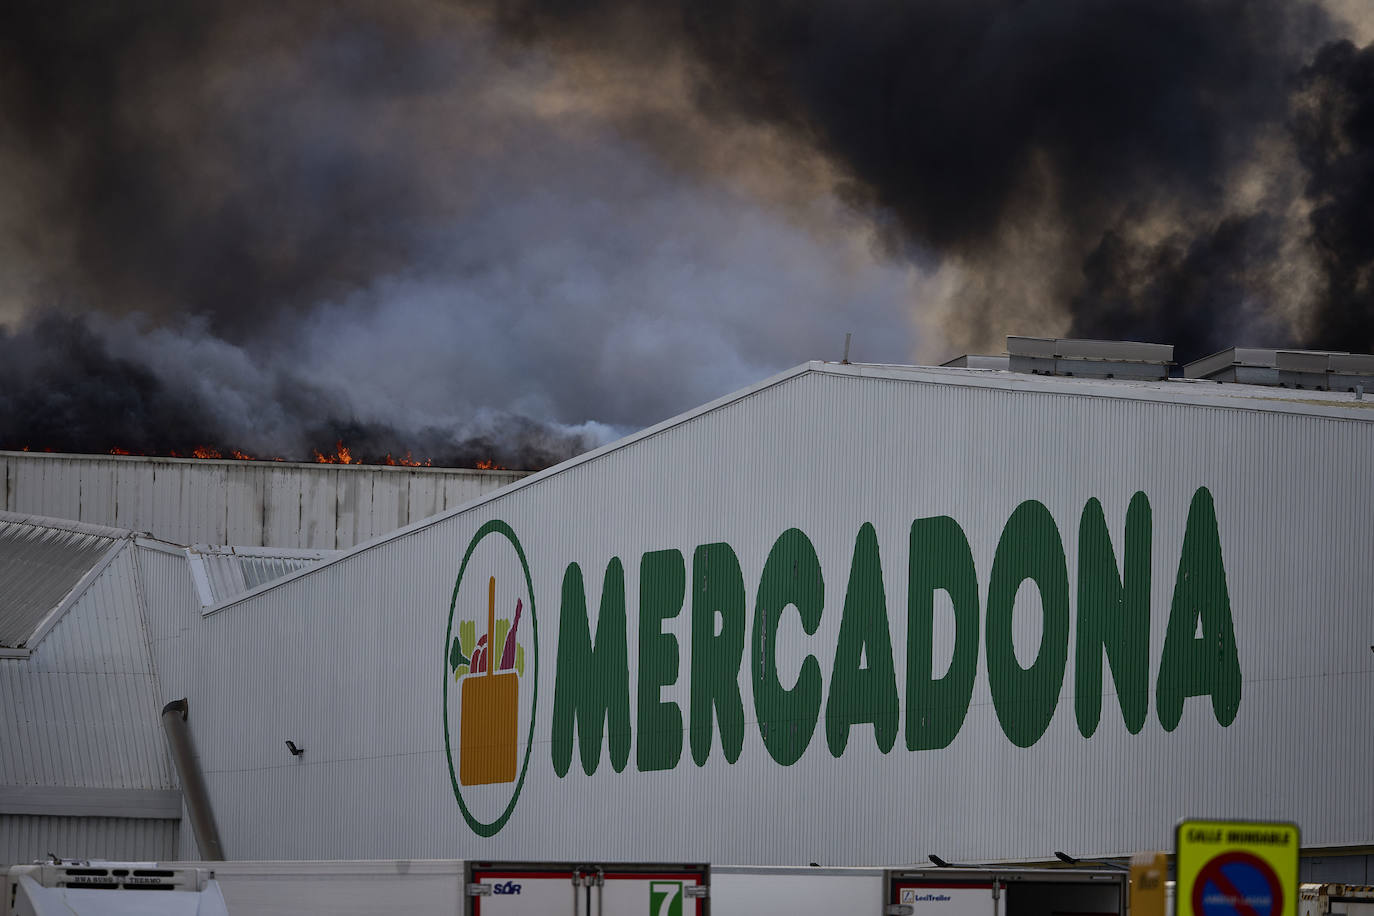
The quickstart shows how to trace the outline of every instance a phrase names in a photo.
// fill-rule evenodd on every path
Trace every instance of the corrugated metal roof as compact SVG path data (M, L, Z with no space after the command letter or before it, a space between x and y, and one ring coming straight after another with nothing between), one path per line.
M178 817L166 811L148 817L147 799L166 798L177 788L175 773L163 739L158 711L165 701L153 663L137 554L172 551L186 581L184 549L136 537L132 531L0 512L0 621L7 629L4 645L24 647L0 650L0 693L6 713L0 720L0 863L29 861L50 851L63 855L151 859L171 857L177 849ZM131 816L106 816L96 810L97 803L128 811ZM25 798L54 803L51 809L24 808ZM194 605L181 600L175 610L194 613ZM174 608L161 608L163 619L174 616ZM141 542L158 549L139 551Z
M0 693L7 714L0 716L0 785L135 789L174 789L177 785L162 733L159 711L167 698L161 693L152 659L135 548L127 540L117 545L113 559L78 589L27 659L0 659ZM195 612L183 605L182 615Z
M229 600L298 570L317 565L334 556L336 551L301 551L248 547L222 547L196 546L187 551L202 606L207 607Z
M0 591L0 647L14 648L26 646L44 621L94 568L115 549L124 532L84 525L73 525L35 517L0 513L0 581L5 585Z

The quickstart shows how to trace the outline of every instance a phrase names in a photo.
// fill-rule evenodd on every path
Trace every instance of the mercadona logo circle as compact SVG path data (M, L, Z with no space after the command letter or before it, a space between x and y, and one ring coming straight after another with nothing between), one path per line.
M538 633L531 576L524 551L512 528L501 520L490 520L480 527L468 545L454 587L444 645L444 732L449 771L455 797L467 824L480 836L491 836L500 831L512 814L527 773L533 741L538 681Z

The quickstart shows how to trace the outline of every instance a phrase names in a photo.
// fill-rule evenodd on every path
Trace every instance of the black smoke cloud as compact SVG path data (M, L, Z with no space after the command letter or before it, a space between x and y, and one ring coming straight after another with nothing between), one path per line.
M335 459L338 446L345 443L354 462L393 463L404 460L454 467L496 466L538 470L600 444L593 435L554 428L527 417L504 415L494 424L469 423L461 434L450 426L400 425L358 419L326 389L314 388L302 378L259 378L257 383L268 389L246 405L225 404L222 391L169 385L144 363L112 354L107 338L76 317L47 312L18 333L0 331L0 367L6 390L0 402L0 448L96 453L117 449L125 453L190 457L199 449L231 458L234 452L257 459L311 460L317 450ZM257 412L270 404L270 414Z
M1202 355L1234 341L1283 342L1288 330L1266 310L1265 290L1253 281L1268 264L1281 257L1281 229L1272 218L1262 215L1224 218L1211 232L1195 235L1180 232L1152 245L1139 245L1110 228L1083 262L1084 288L1072 301L1074 337L1183 342L1183 357Z
M158 453L164 449L188 452L199 446L214 446L217 433L209 419L197 406L166 388L148 369L111 354L99 339L77 319L48 314L31 327L14 334L0 330L0 365L4 366L5 391L0 400L0 428L9 440L0 439L0 448L44 447L76 452L103 452L114 446L141 453ZM119 430L120 441L111 444L108 437L111 428Z
M607 100L621 75L572 71L542 53L511 53L472 12L443 3L135 3L7 4L0 13L0 121L0 171L0 320L9 323L6 352L31 349L49 361L0 361L0 442L37 448L170 450L197 444L298 458L332 446L341 434L357 454L405 453L447 462L471 454L512 466L546 465L822 352L838 354L845 330L867 328L870 358L904 359L914 335L897 303L909 295L909 272L870 257L863 222L825 195L804 205L831 213L823 233L787 219L743 189L661 161L637 135L681 130L681 106L651 89Z
M731 0L659 5L654 16L630 16L637 3L532 1L499 4L498 18L518 41L597 44L615 23L656 30L649 47L680 41L698 61L698 102L723 116L770 121L814 144L843 169L845 193L873 212L890 215L890 251L926 250L965 266L975 278L960 289L945 330L951 342L994 347L1002 334L1016 331L1172 341L1184 360L1234 344L1374 349L1367 268L1371 189L1368 54L1331 39L1345 28L1318 3L1283 0L1130 0L1105 4L1088 0L793 4ZM1237 174L1247 168L1276 184L1261 202L1237 209ZM1044 327L1041 314L1006 292L1061 298L1060 328ZM1323 278L1313 289L1273 260L1312 258L1314 245ZM1311 223L1292 218L1302 196L1285 174L1300 165L1307 170ZM1294 97L1315 95L1314 110L1294 121ZM1046 232L1054 241L1027 245L1020 236Z
M1374 45L1358 50L1345 40L1323 48L1312 64L1301 71L1298 82L1302 104L1293 126L1301 161L1310 177L1305 190L1314 207L1311 217L1313 236L1325 285L1312 321L1309 340L1322 347L1339 348L1352 345L1366 352L1374 348Z
M1234 341L1266 346L1291 346L1294 332L1265 300L1285 286L1268 281L1274 266L1293 257L1284 247L1290 235L1301 234L1313 274L1295 335L1305 347L1366 352L1374 349L1374 46L1359 50L1348 40L1326 44L1291 80L1292 103L1284 128L1301 166L1301 200L1307 215L1299 226L1288 226L1270 210L1226 218L1192 233L1179 232L1154 245L1135 245L1110 229L1085 261L1085 287L1074 303L1074 333L1084 336L1188 341L1194 355Z
M276 314L354 290L412 257L413 227L442 217L443 202L428 194L406 151L361 137L382 98L423 93L457 79L443 53L412 34L416 23L370 15L361 29L333 23L322 8L292 3L271 11L262 4L157 2L46 4L20 1L0 12L0 97L13 145L8 152L23 164L28 214L43 224L28 240L36 254L64 262L57 274L65 295L100 310L174 316L189 312L208 317L211 331L240 340ZM236 58L271 71L259 80L235 64ZM352 101L349 117L336 117L337 101L346 94Z
M844 332L854 331L858 359L902 361L999 346L1005 333L1130 337L1173 342L1181 359L1234 343L1371 350L1371 53L1343 40L1354 28L1314 0L995 0L806 4L720 0L685 3L400 0L392 4L224 2L20 3L0 10L0 243L0 444L56 448L166 450L204 444L299 458L342 437L362 451L542 466L808 358L837 356Z
M846 166L853 194L894 212L912 238L941 250L984 243L1011 214L1023 185L1039 163L1053 180L1061 206L1076 218L1096 221L1119 200L1143 191L1204 197L1216 192L1217 177L1242 153L1256 126L1283 113L1285 79L1300 62L1301 50L1328 27L1319 6L1288 0L1124 0L1108 4L1088 0L889 3L787 3L734 0L654 4L654 12L635 17L647 3L520 0L498 3L496 14L514 36L602 44L612 23L628 23L624 43L633 53L646 28L656 30L649 47L680 40L696 55L700 104L735 117L767 120L803 135Z

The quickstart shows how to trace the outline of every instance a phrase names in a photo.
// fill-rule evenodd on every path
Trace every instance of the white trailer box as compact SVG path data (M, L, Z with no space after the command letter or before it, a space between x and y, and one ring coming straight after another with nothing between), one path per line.
M540 916L565 912L574 916L704 916L709 912L710 868L706 865L609 863L522 863L474 862L468 864L467 913L476 916Z
M392 916L426 916L439 913L457 914L461 908L464 867L462 860L406 860L338 861L237 861L202 863L213 868L230 913L260 916L366 916L383 912Z
M712 916L751 916L758 913L795 914L882 913L886 872L880 868L867 868L712 866L710 902Z
M885 912L894 916L1124 916L1127 910L1128 873L1123 870L1028 868L991 869L952 867L920 870L894 870L889 873Z

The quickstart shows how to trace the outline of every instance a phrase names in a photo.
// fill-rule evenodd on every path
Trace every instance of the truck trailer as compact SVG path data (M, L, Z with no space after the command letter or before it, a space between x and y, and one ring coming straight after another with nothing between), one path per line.
M340 861L171 863L51 862L13 866L4 874L0 916L32 916L140 913L155 916L315 916L346 916L379 913L485 916L614 916L649 913L659 916L744 916L761 912L797 914L872 914L876 916L1126 916L1127 875L1113 869L1016 867L984 868L710 866L702 863L540 862L434 860Z

